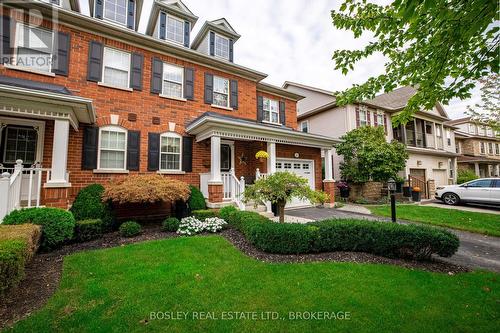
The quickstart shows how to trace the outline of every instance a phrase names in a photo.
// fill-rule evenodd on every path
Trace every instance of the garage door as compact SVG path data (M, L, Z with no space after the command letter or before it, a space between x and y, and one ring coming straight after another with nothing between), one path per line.
M283 172L285 171L297 174L298 175L307 179L311 188L314 189L314 166L313 161L309 160L298 160L290 159L292 160L284 159L277 159L276 168L276 172ZM286 208L295 208L312 205L308 200L301 200L294 197L291 202L287 204Z
M448 184L447 170L435 169L433 170L433 174L435 182L436 187L445 185L449 185Z

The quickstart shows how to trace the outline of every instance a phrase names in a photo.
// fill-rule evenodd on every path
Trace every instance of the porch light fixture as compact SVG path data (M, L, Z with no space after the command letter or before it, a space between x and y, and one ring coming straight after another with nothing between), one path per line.
M295 152L294 155L295 158L299 158L300 156L301 155L297 152Z
M422 165L422 161L421 160L417 160L417 166L421 166Z
M389 191L392 193L396 191L396 183L394 179L392 178L390 178L387 183Z

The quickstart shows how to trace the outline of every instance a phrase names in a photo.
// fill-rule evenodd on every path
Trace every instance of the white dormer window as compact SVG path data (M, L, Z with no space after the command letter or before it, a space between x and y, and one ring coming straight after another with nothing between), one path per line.
M112 21L122 25L127 25L127 0L104 0L104 7L103 14L104 18Z
M182 44L184 43L184 22L172 16L168 15L167 14L167 18L166 37L167 39L177 43Z
M229 39L224 37L217 34L215 36L215 56L226 59L229 59Z

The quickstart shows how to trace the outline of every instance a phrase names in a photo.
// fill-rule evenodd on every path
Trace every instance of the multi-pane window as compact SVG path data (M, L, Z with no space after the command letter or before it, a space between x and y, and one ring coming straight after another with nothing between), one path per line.
M104 0L104 18L111 20L122 25L126 25L127 21L127 0Z
M183 98L183 72L184 72L183 68L165 63L163 70L163 87L162 94L165 96L177 98Z
M279 105L278 101L266 98L263 98L263 120L269 122L277 124L279 124Z
M125 170L127 142L127 130L114 126L108 126L100 129L99 140L99 169L104 169Z
M484 142L480 142L480 152L481 154L485 154L486 153L485 148L485 144Z
M469 124L469 133L472 134L476 134L476 125L474 124Z
M181 137L174 133L166 133L161 136L160 149L160 170L173 171L181 171Z
M367 116L367 112L366 108L361 107L359 110L359 126L366 126L368 123Z
M451 146L451 133L450 129L446 129L446 133L447 145L450 146Z
M305 121L301 122L301 131L305 133L308 133L309 131L309 125L308 121Z
M492 128L487 128L487 136L493 137L491 136L493 136L493 132Z
M105 47L104 50L103 73L103 83L122 88L129 88L130 58L130 54L116 49Z
M229 107L229 80L220 77L214 76L213 81L214 85L213 94L213 101L214 105L225 107Z
M220 57L225 59L229 59L229 39L226 38L216 34L215 37L215 56Z
M493 155L494 151L493 150L493 144L494 143L490 142L488 144L488 153L491 155Z
M34 164L36 159L37 136L37 132L32 128L9 126L6 129L3 159L3 163L15 163L18 159L22 160L24 164Z
M500 144L496 143L495 146L495 153L496 155L500 155Z
M378 113L376 114L377 124L378 126L382 126L385 127L384 114L382 113Z
M478 131L478 135L486 135L486 130L484 126L479 126Z
M167 19L166 36L168 40L170 40L180 44L184 44L184 22L176 18L169 15L168 14Z
M16 31L16 52L15 65L23 67L27 67L46 72L50 72L51 68L53 44L53 35L52 31L47 30L18 23Z

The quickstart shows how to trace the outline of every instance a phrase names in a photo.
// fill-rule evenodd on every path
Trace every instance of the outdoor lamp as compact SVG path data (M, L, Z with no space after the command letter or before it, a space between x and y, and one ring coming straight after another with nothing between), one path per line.
M390 178L387 183L389 191L392 192L392 193L396 191L396 183L394 179L392 178Z
M390 192L391 213L391 218L392 222L396 223L396 203L395 194L394 194L396 190L396 183L394 179L392 178L390 178L387 183L389 192Z

